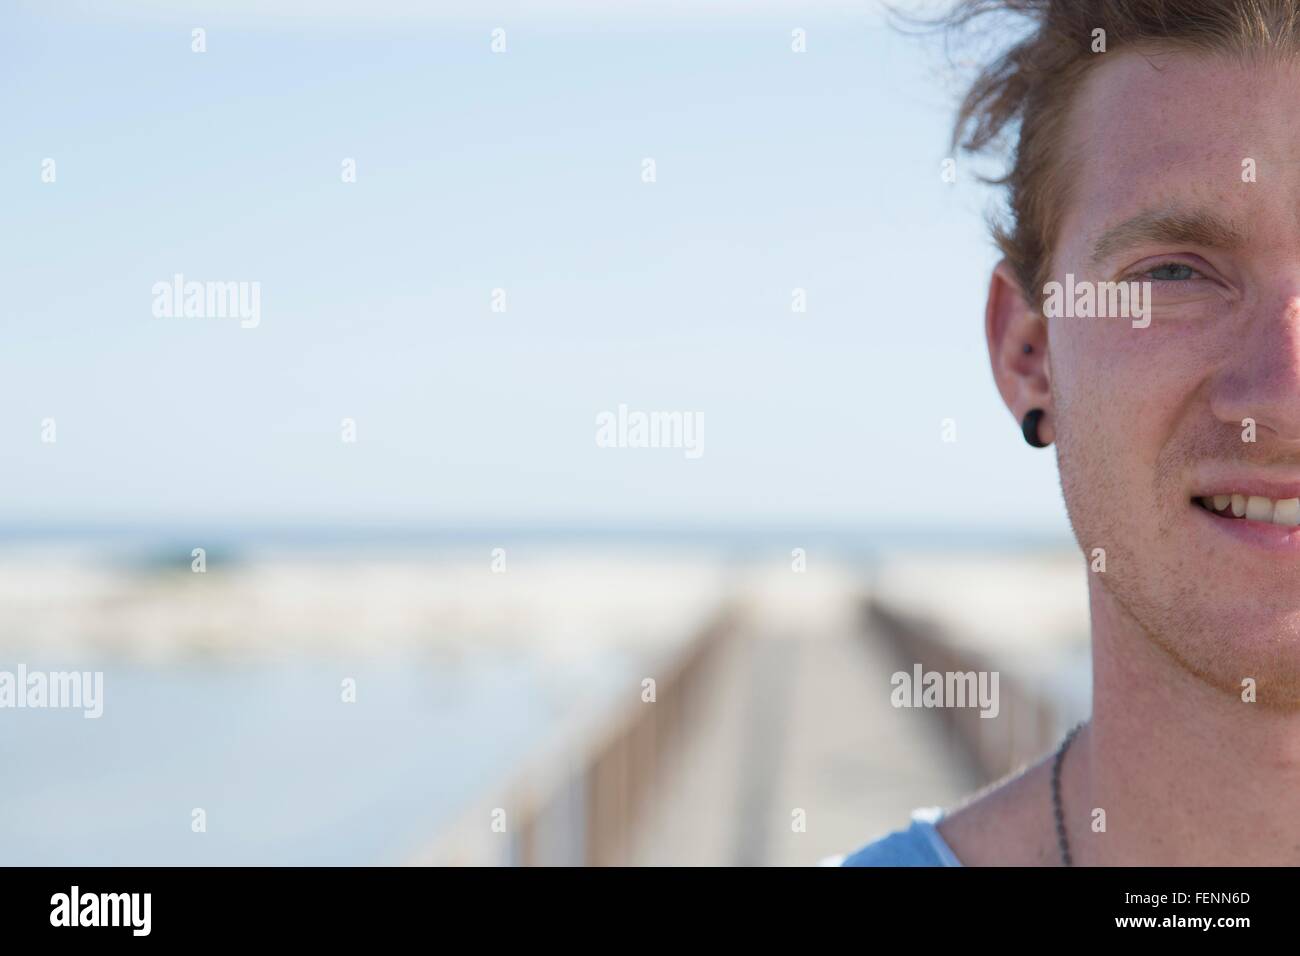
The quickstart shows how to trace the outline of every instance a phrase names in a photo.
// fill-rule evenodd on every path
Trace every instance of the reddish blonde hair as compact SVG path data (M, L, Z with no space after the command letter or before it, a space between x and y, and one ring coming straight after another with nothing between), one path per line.
M989 181L1007 187L1008 217L991 223L994 239L1014 271L1032 305L1041 294L1050 272L1051 251L1069 194L1071 161L1060 153L1073 96L1090 68L1104 56L1129 47L1225 53L1246 58L1291 53L1300 47L1300 0L961 0L940 23L959 32L975 20L989 17L1015 20L1028 29L1012 47L982 70L965 95L954 126L953 146L974 153L989 152L1018 126L1007 174ZM1098 30L1104 31L1105 52L1093 52Z

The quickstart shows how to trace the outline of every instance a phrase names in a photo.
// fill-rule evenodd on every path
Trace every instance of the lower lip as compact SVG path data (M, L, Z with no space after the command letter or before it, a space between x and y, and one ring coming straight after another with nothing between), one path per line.
M1300 526L1286 526L1240 518L1221 518L1199 505L1190 504L1191 509L1198 514L1201 520L1215 528L1219 532L1230 536L1241 542L1278 554L1288 554L1300 557Z

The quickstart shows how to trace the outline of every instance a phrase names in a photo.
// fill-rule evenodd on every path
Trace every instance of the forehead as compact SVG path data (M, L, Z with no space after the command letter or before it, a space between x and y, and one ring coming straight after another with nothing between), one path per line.
M1062 157L1071 167L1071 203L1063 218L1061 239L1093 237L1105 227L1152 206L1216 205L1222 210L1250 216L1264 209L1275 215L1284 208L1287 222L1294 224L1300 196L1300 125L1292 120L1300 101L1300 68L1293 62L1247 62L1228 54L1127 50L1113 54L1098 54L1107 59L1090 70L1071 108ZM1243 183L1243 161L1255 161L1257 182Z

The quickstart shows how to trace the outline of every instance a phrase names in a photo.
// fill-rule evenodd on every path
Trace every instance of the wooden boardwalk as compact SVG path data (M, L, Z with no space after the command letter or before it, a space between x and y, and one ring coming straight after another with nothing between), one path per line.
M824 565L799 573L773 566L745 569L725 582L725 600L709 623L646 667L659 686L655 701L643 701L640 683L628 686L622 702L590 714L574 712L568 731L518 769L510 785L485 796L410 862L487 865L815 865L856 849L870 839L906 825L912 809L950 805L1025 762L1046 753L1065 727L1087 712L1086 584L1067 556L1026 555L1014 558L925 557L883 565L870 576L882 600L872 601L862 569ZM893 708L891 675L918 665L944 672L998 671L999 717L985 721L975 709ZM487 827L501 810L509 811L510 828ZM1032 579L1036 606L1026 609L1024 581Z
M627 862L649 865L811 865L852 850L876 835L906 824L911 810L918 806L949 805L978 786L977 772L936 713L892 708L890 674L907 666L883 638L864 631L861 582L849 577L786 574L752 582L743 619L699 680L710 688L640 824Z

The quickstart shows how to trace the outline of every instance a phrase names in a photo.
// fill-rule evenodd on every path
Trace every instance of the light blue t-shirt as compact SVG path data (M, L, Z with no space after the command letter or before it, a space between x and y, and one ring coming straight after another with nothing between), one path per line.
M882 867L918 866L922 867L963 866L934 825L942 818L943 810L937 807L915 809L911 815L911 825L905 829L897 830L870 843L845 857L838 863L842 866Z

